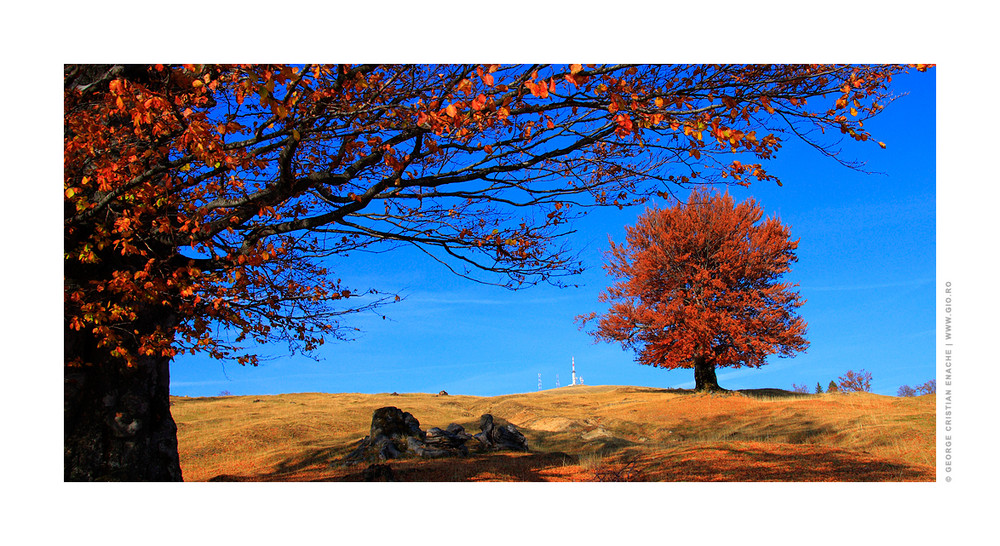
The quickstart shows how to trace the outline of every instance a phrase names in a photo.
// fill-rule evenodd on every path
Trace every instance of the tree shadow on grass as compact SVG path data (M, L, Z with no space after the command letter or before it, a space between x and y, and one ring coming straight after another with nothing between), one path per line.
M805 393L801 393L774 388L759 388L757 389L739 389L731 392L740 393L755 398L763 399L786 398L806 398L814 396L813 394Z
M404 482L449 482L494 481L535 482L552 480L544 471L576 463L575 457L561 452L496 452L457 457L434 459L406 458L390 460L383 462L392 469L393 481ZM365 481L365 471L369 466L364 463L346 466L336 461L332 463L319 451L301 459L285 461L270 472L249 476L219 475L208 481L273 482L310 482L314 481L353 482Z
M913 466L881 459L867 454L808 444L777 444L754 442L686 443L682 446L668 449L633 446L606 454L605 465L634 461L639 481L682 482L722 481L727 482L855 482L935 481L934 467ZM432 459L405 458L385 461L391 467L394 482L467 482L490 481L531 482L554 481L596 481L595 474L580 467L578 456L559 451L521 453L500 451L452 458ZM306 481L365 482L366 464L343 466L340 462L351 446L309 450L297 457L282 462L269 472L244 476L219 475L208 481L293 482Z
M520 430L528 437L532 452L501 451L491 452L474 451L467 456L430 459L407 457L385 461L392 469L396 481L435 482L496 481L565 481L557 475L557 469L578 464L578 457L556 448L566 441L567 432L538 431L524 428ZM364 472L369 464L362 463L346 466L343 459L358 446L359 440L348 444L320 448L304 449L294 456L279 462L267 472L243 476L220 474L207 481L269 482L276 481L364 481ZM632 444L624 439L609 437L578 443L597 449L615 449ZM474 448L476 440L470 440L468 445Z
M643 460L644 473L653 481L721 481L744 482L770 481L793 482L830 481L848 482L934 481L935 473L932 467L912 466L882 459L866 454L813 445L768 444L754 443L725 443L686 447L651 461L648 456Z

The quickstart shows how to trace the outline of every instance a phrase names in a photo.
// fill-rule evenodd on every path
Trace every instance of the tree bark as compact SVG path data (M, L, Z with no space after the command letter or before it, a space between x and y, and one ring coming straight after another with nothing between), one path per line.
M101 359L93 334L73 331L67 328L65 332L65 363L79 355L92 364L81 366L64 366L64 481L182 481L177 442L177 428L169 410L169 357L143 357L131 368L108 359Z
M721 388L718 384L715 368L715 364L702 355L697 355L694 359L695 380L696 384L695 389L696 392L726 392L726 389Z

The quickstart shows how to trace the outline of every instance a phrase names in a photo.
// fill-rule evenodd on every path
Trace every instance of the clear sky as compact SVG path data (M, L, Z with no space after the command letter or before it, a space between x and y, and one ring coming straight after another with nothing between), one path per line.
M901 384L915 386L935 377L935 127L936 71L894 77L897 93L903 95L865 126L888 147L845 141L843 158L867 162L868 174L848 169L797 141L787 140L768 170L780 176L785 186L757 182L749 188L729 188L738 201L753 195L769 215L777 214L800 240L799 260L784 279L798 284L806 303L799 311L808 324L809 350L793 358L772 358L764 368L718 369L719 381L724 388L792 388L792 383L825 387L847 371L864 369L872 374L872 392L894 395ZM317 354L319 361L300 356L288 357L284 345L263 348L262 353L274 356L256 368L215 361L201 355L177 357L171 369L171 393L184 396L214 396L226 391L235 395L301 392L448 392L452 394L491 395L537 391L540 373L543 390L571 383L571 358L586 385L630 385L693 388L693 369L668 370L638 365L619 345L597 343L573 321L576 315L605 309L596 299L609 282L601 266L609 235L617 242L644 207L593 211L577 222L569 243L582 252L586 273L568 281L584 285L579 288L557 288L541 285L514 292L461 279L419 252L406 249L330 262L331 269L350 286L402 293L406 299L369 314L347 318L362 331L355 342L329 341Z

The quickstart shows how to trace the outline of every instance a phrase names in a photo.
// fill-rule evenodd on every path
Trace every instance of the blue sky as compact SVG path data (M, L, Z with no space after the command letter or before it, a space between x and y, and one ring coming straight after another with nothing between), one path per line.
M794 358L774 358L763 368L718 369L720 385L730 389L772 387L790 389L793 383L824 386L850 369L871 371L873 392L894 395L900 385L918 385L935 377L935 132L936 70L893 78L900 98L865 127L888 146L883 150L873 143L844 142L844 158L864 161L875 175L849 170L801 143L789 139L767 170L780 176L785 186L763 183L729 189L738 200L755 196L768 215L777 214L800 240L799 261L785 279L798 284L806 303L799 312L809 324L810 349ZM287 354L284 346L265 347L262 352L275 357L252 369L199 356L178 356L171 369L171 393L184 396L215 396L225 390L235 395L299 392L447 392L454 394L491 395L536 391L540 372L544 390L571 383L571 357L587 385L634 385L693 388L693 370L663 370L634 363L634 354L611 344L597 344L572 321L576 315L604 309L596 298L609 282L600 265L609 234L617 242L644 207L595 211L576 223L570 243L581 252L587 272L571 281L584 285L580 288L533 287L513 292L460 279L419 252L407 249L331 262L336 275L352 285L402 293L405 301L348 320L363 331L355 342L330 342L318 353L319 361Z

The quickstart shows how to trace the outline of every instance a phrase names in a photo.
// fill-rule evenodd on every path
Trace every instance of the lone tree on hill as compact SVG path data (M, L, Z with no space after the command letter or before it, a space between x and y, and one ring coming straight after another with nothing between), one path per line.
M349 316L399 299L370 286L352 286L348 273L338 274L351 253L411 245L463 277L514 289L541 282L555 283L581 269L571 249L559 243L570 233L566 224L591 206L625 206L691 183L778 181L762 164L776 156L786 134L799 138L838 161L858 168L837 155L841 138L875 142L862 124L892 101L891 76L907 69L900 66L792 65L516 65L366 65L242 65L126 66L66 65L64 72L64 474L66 480L181 480L175 425L169 411L169 362L178 353L197 352L254 366L253 344L285 341L292 351L314 351L326 338L351 339Z
M626 244L610 243L605 268L611 276L619 280L600 295L600 301L612 303L608 311L600 317L594 336L599 340L621 343L624 348L636 350L638 363L667 368L694 368L696 391L720 391L715 367L761 367L770 353L790 356L807 348L805 321L794 313L803 303L791 284L778 282L780 276L789 270L799 241L789 240L789 229L776 218L762 219L763 211L752 198L736 206L732 197L702 189L693 191L687 202L663 209L647 209L634 226L626 227ZM598 316L593 313L577 318L584 323Z
M871 385L872 377L871 373L862 369L858 372L850 370L842 376L838 378L838 383L839 391L847 393L856 392L871 392Z

